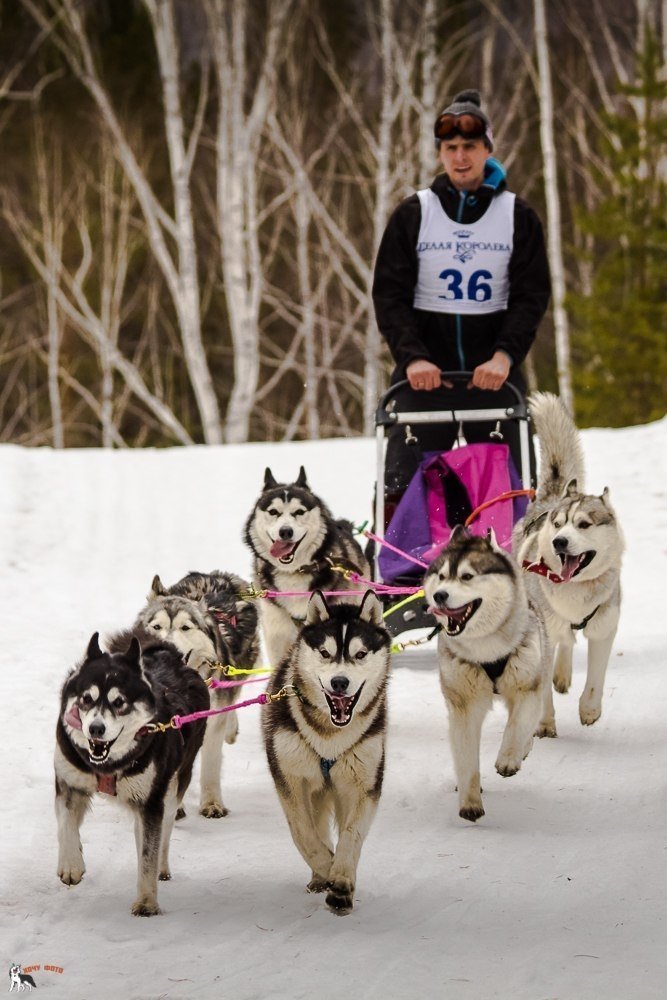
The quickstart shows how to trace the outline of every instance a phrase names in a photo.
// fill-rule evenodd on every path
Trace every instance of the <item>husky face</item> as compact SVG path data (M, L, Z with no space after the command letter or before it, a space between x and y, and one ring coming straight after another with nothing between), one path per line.
M456 527L453 532L450 541L439 557L430 566L425 579L424 586L430 612L437 617L450 637L460 636L465 631L471 638L493 634L506 620L515 600L517 580L512 563L505 552L497 545L493 530L484 538L472 536L464 528Z
M306 621L297 644L294 676L296 687L307 702L329 717L332 726L339 729L349 725L356 711L362 715L364 710L374 699L385 681L389 664L389 637L383 625L381 604L371 590L366 594L360 607L349 604L328 605L320 592L316 591L310 599L307 611Z
M247 524L246 536L256 555L270 563L277 569L294 570L312 560L313 555L324 541L327 531L326 511L321 500L313 494L307 484L305 470L301 467L298 479L292 484L278 484L272 476L270 469L266 470L263 492Z
M622 544L615 516L609 502L609 494L607 488L600 497L578 493L575 479L569 484L562 497L544 519L539 531L539 551L549 568L559 573L563 581L578 580L584 581L597 578L614 563L618 561Z
M156 706L153 692L142 670L140 643L134 638L126 653L107 654L100 651L97 632L91 639L84 661L68 679L63 692L61 716L66 731L72 743L91 766L116 765L133 750L138 734L155 716Z
M194 651L214 661L218 654L215 642L215 626L207 616L205 607L185 597L166 596L155 598L149 602L139 616L139 623L150 633L154 633L157 640L170 642L185 656Z

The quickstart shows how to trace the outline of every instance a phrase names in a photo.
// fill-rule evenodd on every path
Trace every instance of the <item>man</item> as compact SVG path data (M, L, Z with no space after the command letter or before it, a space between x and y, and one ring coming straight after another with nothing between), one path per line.
M391 383L406 379L410 384L397 395L398 410L500 407L515 400L503 384L508 380L523 391L526 383L519 368L533 342L550 297L550 279L542 226L536 214L526 203L507 190L503 166L493 158L493 131L477 90L461 91L438 117L433 130L443 172L431 186L401 202L390 218L378 251L374 274L373 297L378 326L396 362ZM414 425L418 448L408 446L403 428L391 428L388 439L385 482L388 503L406 487L418 465L423 451L443 451L452 447L458 433L456 424ZM519 427L510 421L500 428L516 465L520 469ZM467 443L487 441L495 425L484 422L463 424ZM471 370L470 384L441 383L440 370Z

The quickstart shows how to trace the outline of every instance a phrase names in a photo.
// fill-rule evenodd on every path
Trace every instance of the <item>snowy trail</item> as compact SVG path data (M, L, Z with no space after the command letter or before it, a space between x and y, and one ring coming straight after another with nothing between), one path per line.
M362 852L355 910L345 919L332 916L320 897L304 894L307 872L290 839L263 757L257 707L243 710L239 740L224 752L223 790L231 815L217 822L197 816L195 787L188 793L188 816L173 834L173 881L159 886L164 916L146 921L130 917L136 868L131 818L100 795L82 830L88 872L81 885L67 890L55 877L52 757L59 688L69 667L81 656L92 631L120 628L133 618L156 571L168 582L193 568L250 571L240 532L267 465L287 480L304 464L312 484L339 516L368 517L374 472L373 441L351 441L103 454L0 447L0 524L4 569L0 581L4 628L0 670L3 710L3 818L0 857L0 941L4 963L36 964L39 993L76 1000L233 998L237 1000L418 1000L601 1000L662 1000L666 978L664 889L667 867L665 775L667 771L664 581L667 558L667 484L664 473L667 420L645 428L584 432L590 489L610 488L629 543L623 578L626 603L608 675L601 721L589 730L579 726L577 704L586 668L583 644L576 647L573 689L555 700L560 739L538 741L518 776L502 780L493 767L506 715L498 706L486 721L481 749L486 816L474 826L458 818L444 702L439 689L434 647L396 656L390 691L390 733L385 787L377 817Z

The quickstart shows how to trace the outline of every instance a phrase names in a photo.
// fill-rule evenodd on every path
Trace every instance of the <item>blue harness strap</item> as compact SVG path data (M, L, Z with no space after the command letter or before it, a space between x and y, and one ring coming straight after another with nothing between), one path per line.
M336 763L336 761L322 758L320 758L320 766L322 774L325 780L329 779L331 767Z

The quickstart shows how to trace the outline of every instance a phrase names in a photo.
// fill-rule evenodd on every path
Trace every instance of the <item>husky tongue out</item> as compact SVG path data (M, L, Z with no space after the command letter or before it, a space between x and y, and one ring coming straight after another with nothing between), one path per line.
M561 555L562 564L561 573L561 578L563 582L569 581L577 573L590 563L595 553L591 551L589 551L576 555Z
M274 541L270 548L270 555L284 563L288 563L292 561L300 540L296 542L290 541L278 540Z
M325 690L325 695L329 706L331 719L332 723L337 727L342 727L347 725L351 720L354 709L359 698L364 685L363 682L354 696L348 696L334 695Z

